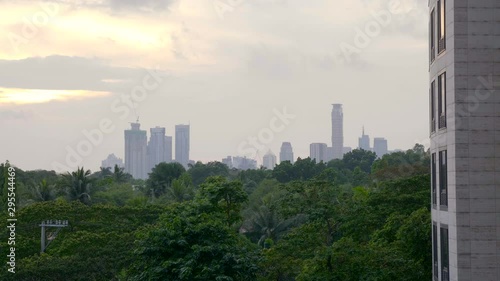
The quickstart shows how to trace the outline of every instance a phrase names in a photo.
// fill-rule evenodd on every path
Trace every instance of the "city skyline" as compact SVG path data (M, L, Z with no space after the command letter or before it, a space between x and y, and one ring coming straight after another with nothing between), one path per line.
M390 140L391 147L410 148L417 142L425 142L428 136L425 124L427 114L419 110L429 102L420 94L427 91L424 81L427 75L423 62L427 56L427 5L416 1L402 0L399 9L391 9L386 2L357 0L339 3L323 0L308 4L297 1L251 1L229 12L221 19L210 2L183 0L165 2L163 9L151 9L150 2L104 1L102 5L93 5L86 1L71 4L67 1L57 1L58 11L49 13L50 23L37 26L38 34L13 46L9 36L0 37L0 129L10 136L1 140L0 156L25 169L73 170L80 165L95 171L110 152L124 158L123 131L140 116L143 128L172 124L193 123L191 158L205 162L219 159L224 155L236 155L241 142L267 128L276 111L292 114L296 117L275 133L267 147L278 153L282 141L293 140L296 156L306 158L309 153L309 144L317 141L330 143L331 131L323 129L331 127L331 102L341 103L349 108L349 117L344 117L344 146L356 147L358 128L363 124L372 131ZM46 11L25 1L7 1L5 8L11 12L1 19L0 30L3 34L23 36L23 18L32 19L34 13ZM381 32L360 48L355 40L368 24L377 22L372 14L391 13L391 23L379 25ZM298 18L321 29L313 33L296 22ZM342 50L341 46L354 46L356 51L351 57ZM75 155L88 141L92 152ZM99 136L89 141L87 134L100 130ZM285 24L278 26L274 24L275 17ZM168 132L174 132L173 126L165 126ZM394 125L402 129L396 132L392 129ZM395 48L402 43L406 48ZM414 126L404 126L408 121Z

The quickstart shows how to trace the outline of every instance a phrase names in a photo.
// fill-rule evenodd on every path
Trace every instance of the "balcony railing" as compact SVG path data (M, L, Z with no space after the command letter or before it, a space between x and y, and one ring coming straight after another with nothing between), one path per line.
M436 130L436 121L437 120L433 119L432 118L430 126L431 132L432 133L434 133Z
M438 40L438 54L439 54L445 50L446 48L445 38L441 38L439 39Z

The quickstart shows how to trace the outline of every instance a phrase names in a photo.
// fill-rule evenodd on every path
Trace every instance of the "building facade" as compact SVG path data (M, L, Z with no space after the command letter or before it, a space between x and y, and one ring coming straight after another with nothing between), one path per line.
M439 281L489 281L500 280L500 1L456 0L429 0L429 21L429 75L431 159L431 190L433 279Z
M144 130L140 130L140 123L131 123L131 130L125 130L125 172L131 174L133 178L138 179L147 179L147 132Z
M368 151L371 151L370 143L370 139L368 135L365 135L364 127L363 126L362 135L358 141L358 148Z
M277 158L275 154L270 151L269 150L267 154L263 156L263 165L266 169L273 170L275 167L277 163Z
M333 107L331 115L332 123L332 139L333 159L342 159L343 157L344 138L343 131L343 111L342 104L333 104Z
M164 162L168 163L172 162L172 138L166 135L166 129L163 127L156 127L150 129L150 139L148 143L147 152L147 159L148 165L147 172L150 173L154 167L160 163Z
M311 144L310 145L310 156L311 160L315 160L317 162L315 163L323 162L327 162L327 144L323 143L313 143Z
M190 157L190 125L175 125L175 161L181 164L187 169L189 163Z
M386 139L384 138L374 138L374 142L373 151L376 153L377 157L381 158L383 156L388 153L388 144Z
M104 168L110 168L113 172L114 167L117 166L120 168L123 168L124 166L123 160L120 158L119 158L113 154L110 154L106 159L102 161L101 167Z
M283 142L281 147L280 154L280 162L289 161L293 164L294 162L294 155L292 146L290 142Z

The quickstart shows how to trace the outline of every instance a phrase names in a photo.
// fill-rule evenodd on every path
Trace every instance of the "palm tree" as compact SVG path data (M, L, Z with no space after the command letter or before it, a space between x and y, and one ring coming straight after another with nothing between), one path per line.
M114 169L112 176L115 182L118 183L122 183L126 182L131 178L130 174L128 174L124 172L124 168L117 165L116 166L115 164Z
M268 196L261 199L261 203L260 206L254 206L250 211L250 218L247 220L246 225L248 231L247 234L256 238L258 238L258 245L263 247L266 240L270 239L275 242L291 227L297 222L299 218L284 219L278 214L273 206L276 202L276 199L272 196Z
M166 197L175 202L181 202L189 200L193 198L195 193L191 180L188 174L184 173L179 179L174 179L171 184L171 185L167 187L166 192Z
M89 205L91 202L90 192L91 186L91 181L89 177L91 174L91 170L86 170L86 172L83 167L77 169L77 171L63 175L63 186L65 189L67 197L70 201L77 200L85 204Z
M51 201L55 199L56 198L55 191L55 184L49 185L45 179L43 179L40 183L31 185L29 187L29 193L28 195L32 201L38 202Z

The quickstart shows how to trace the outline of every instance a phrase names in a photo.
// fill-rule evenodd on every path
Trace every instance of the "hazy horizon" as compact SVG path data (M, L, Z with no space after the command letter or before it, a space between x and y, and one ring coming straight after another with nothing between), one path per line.
M427 3L411 0L357 0L339 3L323 0L307 3L298 0L214 1L175 0L147 1L90 0L82 1L61 0L44 2L0 0L0 4L10 13L0 20L0 66L0 161L8 160L23 169L54 169L54 163L66 165L67 147L74 149L86 138L83 131L100 130L101 121L108 130L78 165L95 171L110 153L124 159L124 130L139 117L142 129L148 131L155 126L166 127L167 135L175 137L175 124L191 124L191 159L197 161L221 161L223 157L241 155L241 144L269 127L276 113L284 110L295 117L272 137L260 156L269 148L277 155L282 142L291 141L296 157L309 157L309 144L316 142L331 144L331 103L342 103L344 112L344 145L356 148L363 125L372 142L374 137L386 137L390 149L409 149L416 143L428 143L428 80ZM132 107L126 97L133 93L136 98Z

